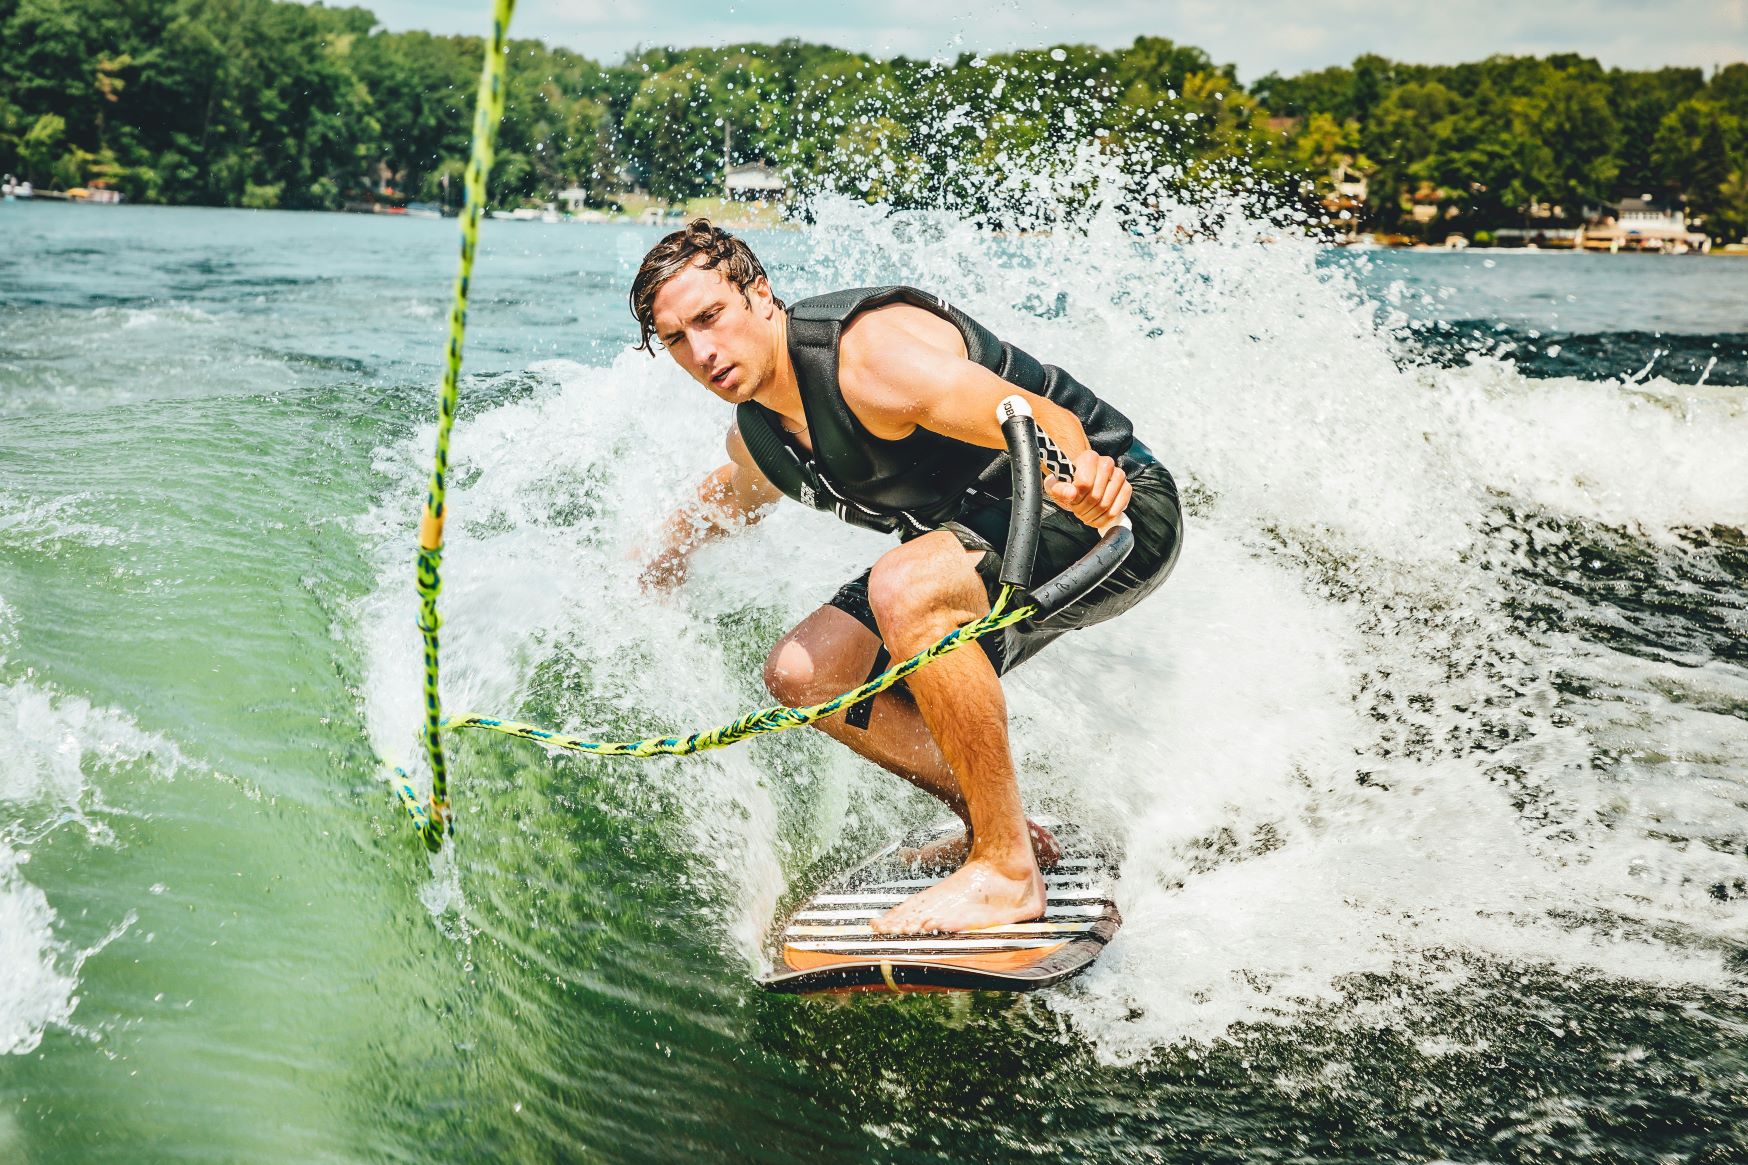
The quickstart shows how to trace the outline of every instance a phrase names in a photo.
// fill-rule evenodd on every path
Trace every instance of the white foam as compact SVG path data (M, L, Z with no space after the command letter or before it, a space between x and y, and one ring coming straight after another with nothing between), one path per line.
M67 548L117 545L125 541L125 534L120 530L101 522L89 520L85 512L94 498L88 492L47 499L28 499L17 496L0 497L0 547L12 546L40 553L54 553Z
M28 1053L37 1047L50 1026L69 1027L78 1002L78 975L85 962L132 926L135 918L131 913L99 941L85 949L74 949L56 935L57 915L41 890L24 879L19 870L28 862L28 852L15 851L0 840L0 1055Z
M1125 410L1181 479L1206 489L1176 578L1150 603L1010 679L1020 744L1042 760L1059 805L1128 839L1121 905L1129 924L1081 990L1052 997L1116 1060L1339 998L1346 976L1368 972L1431 976L1435 951L1717 986L1722 942L1745 922L1741 902L1718 902L1709 889L1748 873L1742 854L1693 843L1739 828L1743 721L1647 690L1646 664L1566 637L1530 634L1505 616L1520 548L1488 534L1493 495L1551 516L1599 520L1644 533L1748 522L1743 392L1526 380L1505 367L1401 370L1394 345L1340 277L1316 270L1303 247L1218 238L1163 254L1071 236L1058 259L1005 272L999 296L955 280L956 270L999 265L1001 244L946 232L914 276L1039 355L1066 364ZM1677 756L1599 775L1595 752L1624 738L1644 746L1662 736L1680 740ZM1581 658L1632 699L1575 701L1552 681ZM835 252L878 255L894 246L890 220L875 222L853 243L854 215L836 223ZM1740 710L1741 669L1717 662L1685 681ZM1013 311L1014 301L1063 302L1069 311L1047 322ZM1153 337L1118 298L1144 294ZM1500 729L1518 736L1502 749L1484 745Z
M1625 387L1570 379L1525 380L1500 363L1480 362L1468 370L1442 372L1439 377L1451 399L1450 414L1454 436L1466 445L1466 460L1478 481L1526 500L1547 511L1595 520L1655 537L1681 527L1748 526L1748 395L1738 388L1682 385L1660 380Z
M92 310L93 319L105 322L120 320L123 330L159 327L165 325L205 324L214 322L220 318L188 303L166 301L151 308L103 307Z
M58 827L78 827L97 844L112 840L94 774L147 759L170 776L185 762L173 743L139 729L126 715L59 693L28 676L0 685L0 722L8 745L0 754L0 925L0 1054L33 1050L51 1025L66 1025L77 1004L78 971L87 957L102 949L128 922L91 948L77 951L56 936L57 916L45 893L23 876L31 855L28 846ZM0 649L10 642L11 609L0 599Z
M55 914L41 891L26 881L18 871L22 857L0 843L0 1054L29 1052L36 1047L48 1025L68 1022L76 1005L76 978L60 968L68 955L53 934Z
M7 725L9 749L0 760L0 800L17 810L25 821L27 811L42 818L32 833L65 821L77 821L94 839L107 840L110 834L100 818L86 814L96 804L97 792L89 777L93 771L150 759L164 776L173 776L186 762L173 742L141 730L128 716L93 704L81 697L62 695L27 679L0 685L0 721Z
M656 733L707 727L731 719L748 705L746 678L724 664L709 626L724 600L700 588L663 603L641 593L634 575L658 524L724 456L722 418L685 406L673 367L630 352L606 370L559 362L538 367L548 386L533 398L491 410L456 430L444 576L444 698L446 711L508 715L526 689L533 665L552 650L568 649L605 664L611 687L598 693ZM782 880L777 866L774 810L750 751L742 747L681 762L649 762L649 781L684 800L702 866L734 891L736 944L750 955L757 950ZM421 717L419 650L404 540L417 495L408 489L365 521L382 552L382 586L361 608L372 672L366 709L373 739L385 756L411 757ZM410 445L384 451L378 467L405 483L419 480L431 437L423 432ZM773 532L761 529L728 551L777 546ZM842 535L822 518L815 524L829 541ZM700 555L700 573L708 575L715 550ZM565 731L588 734L595 725L565 725Z

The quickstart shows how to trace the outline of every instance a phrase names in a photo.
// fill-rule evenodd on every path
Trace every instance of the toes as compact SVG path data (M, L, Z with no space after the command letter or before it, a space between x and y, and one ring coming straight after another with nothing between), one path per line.
M902 905L870 921L869 926L874 933L885 935L893 935L913 933L913 920L909 913L904 911Z

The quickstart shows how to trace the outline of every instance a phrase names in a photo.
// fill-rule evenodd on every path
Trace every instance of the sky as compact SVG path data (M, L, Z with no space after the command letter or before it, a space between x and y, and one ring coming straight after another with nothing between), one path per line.
M1246 84L1274 70L1286 74L1348 62L1365 51L1413 63L1459 63L1499 53L1534 55L1572 51L1595 57L1608 67L1645 68L1672 65L1712 67L1748 59L1748 0L1396 0L1071 0L796 0L790 3L757 0L520 0L511 31L514 36L534 37L610 64L635 47L664 44L684 47L793 37L883 56L933 57L1067 43L1123 46L1139 35L1158 35L1205 49L1217 63L1233 63ZM482 34L488 25L491 0L349 0L374 12L387 29Z

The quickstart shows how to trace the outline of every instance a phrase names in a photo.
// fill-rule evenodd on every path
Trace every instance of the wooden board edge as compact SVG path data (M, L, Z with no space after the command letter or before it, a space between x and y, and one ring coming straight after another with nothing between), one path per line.
M1027 992L1053 986L1089 968L1121 925L1121 917L1113 903L1109 914L1087 935L1066 943L1033 965L1012 970L995 971L918 959L889 959L845 962L803 970L774 971L758 979L760 986L771 992L794 994L830 993L873 989L889 991L984 990Z

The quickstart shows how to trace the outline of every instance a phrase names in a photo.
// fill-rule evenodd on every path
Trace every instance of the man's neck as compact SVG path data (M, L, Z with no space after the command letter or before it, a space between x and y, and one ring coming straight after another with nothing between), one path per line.
M773 330L772 374L769 385L754 397L757 402L791 420L798 426L805 426L806 419L794 366L787 341L788 313L779 309L777 313L777 326Z

